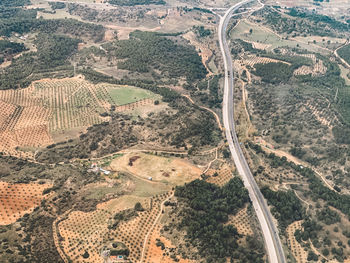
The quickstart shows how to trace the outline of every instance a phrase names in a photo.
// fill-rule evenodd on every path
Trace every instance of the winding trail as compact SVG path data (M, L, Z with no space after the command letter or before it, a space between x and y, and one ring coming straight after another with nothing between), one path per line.
M340 46L336 49L334 51L334 55L341 60L341 61L346 67L350 69L350 65L342 58L340 57L337 51L341 48L349 44L349 43L348 39L344 44Z
M197 106L210 112L213 114L216 120L221 131L223 131L223 128L221 124L219 116L212 110L209 108L202 106L197 105ZM182 94L182 96L187 98L192 104L196 105L192 98L188 95Z
M323 175L321 174L316 170L311 167L306 163L297 158L298 157L293 156L290 154L281 150L277 150L269 148L261 144L260 145L266 152L270 153L274 153L276 156L283 157L287 158L287 160L301 166L306 167L307 167L313 170L316 175L322 180L326 187L327 187L331 190L338 193L333 187L333 186L329 184L329 182L325 179Z
M146 235L144 240L143 247L140 258L140 262L143 262L144 258L144 256L147 245L148 240L150 235L154 229L160 218L163 212L165 202L172 198L174 196L174 192L172 192L172 194L161 203L160 207L160 211L155 220L153 224L150 228Z

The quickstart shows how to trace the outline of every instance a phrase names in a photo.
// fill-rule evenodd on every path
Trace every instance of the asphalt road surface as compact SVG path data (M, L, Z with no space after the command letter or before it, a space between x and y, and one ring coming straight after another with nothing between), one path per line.
M238 3L230 8L220 20L218 31L219 37L220 47L224 61L225 73L225 79L223 105L223 119L226 137L229 144L229 147L237 169L244 182L244 184L247 189L254 208L261 226L262 231L269 260L272 263L285 263L286 261L284 253L277 229L274 223L273 219L266 202L257 185L244 156L236 134L233 115L234 113L233 100L234 80L232 60L229 48L227 44L226 33L228 23L233 13L242 6L253 1L251 0L247 0Z

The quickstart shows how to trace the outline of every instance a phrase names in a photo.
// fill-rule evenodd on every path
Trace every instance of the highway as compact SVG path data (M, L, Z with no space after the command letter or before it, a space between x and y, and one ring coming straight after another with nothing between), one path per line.
M239 173L243 180L244 184L247 189L254 208L256 212L262 231L269 262L274 263L285 263L286 261L281 242L279 237L277 228L274 223L273 219L266 202L251 172L243 153L235 131L234 116L233 94L234 90L234 80L232 59L226 38L226 32L228 23L232 15L237 9L254 0L246 0L238 3L233 6L220 18L220 22L218 30L218 34L221 52L224 60L225 76L223 107L223 121L225 129L225 133L234 162Z

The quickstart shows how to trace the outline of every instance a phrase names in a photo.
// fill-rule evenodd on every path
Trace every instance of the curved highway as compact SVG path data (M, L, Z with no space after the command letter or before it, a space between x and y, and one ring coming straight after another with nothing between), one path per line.
M286 261L278 232L266 202L257 185L244 156L236 134L233 113L234 109L233 104L233 93L234 87L232 59L226 38L226 32L228 23L233 13L243 5L253 1L254 0L245 0L231 7L220 20L218 31L220 47L224 61L225 75L223 106L223 120L227 141L238 172L242 178L247 189L254 208L261 226L268 256L271 263L285 263Z

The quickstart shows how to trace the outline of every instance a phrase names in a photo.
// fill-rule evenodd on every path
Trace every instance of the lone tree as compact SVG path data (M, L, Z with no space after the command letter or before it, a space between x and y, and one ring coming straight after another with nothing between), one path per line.
M83 256L83 258L87 259L85 258L89 258L89 254L86 250L85 253L81 256Z

